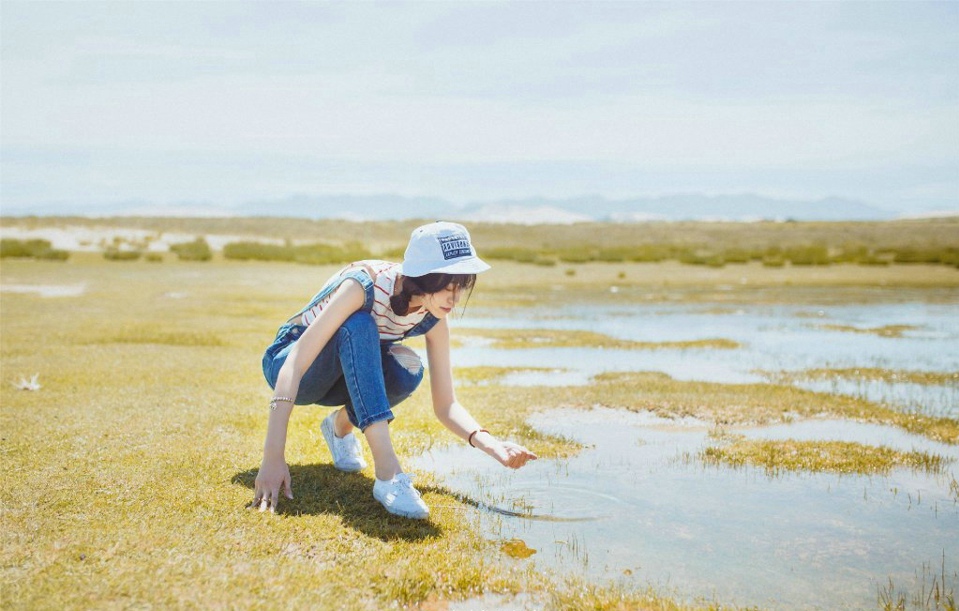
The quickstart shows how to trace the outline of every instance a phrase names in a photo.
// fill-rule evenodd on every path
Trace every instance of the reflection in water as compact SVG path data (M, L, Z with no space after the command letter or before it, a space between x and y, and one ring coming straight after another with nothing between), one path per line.
M566 460L540 460L519 471L506 471L482 454L460 446L429 452L416 467L434 470L446 485L483 505L505 510L497 513L478 512L481 527L489 538L523 540L523 545L539 551L530 561L562 571L584 571L602 579L611 573L640 586L649 583L677 591L678 596L715 598L727 603L783 609L804 608L874 608L878 587L892 579L896 584L913 584L916 570L925 563L937 567L944 555L946 568L953 571L959 562L959 502L949 491L956 474L956 463L938 475L899 469L884 477L802 473L768 477L761 469L710 467L683 458L710 443L707 426L690 418L678 423L653 416L606 409L587 410L560 410L535 416L530 423L544 432L571 437L589 446L579 456ZM919 449L959 460L959 448L937 443L888 427L833 420L815 420L791 425L734 429L747 437L844 440L909 450ZM523 519L527 516L554 516L561 519L592 518L573 522Z
M576 511L570 512L568 506L558 511L547 502L545 511L538 510L545 505L537 502L535 488L531 487L523 490L523 494L517 494L515 490L511 499L507 502L489 503L479 500L467 494L453 492L453 495L458 501L485 511L505 516L530 520L557 522L575 522L601 519L607 516L597 515L590 515L596 512L597 506L585 506L586 511L578 516ZM588 490L584 492L591 494Z

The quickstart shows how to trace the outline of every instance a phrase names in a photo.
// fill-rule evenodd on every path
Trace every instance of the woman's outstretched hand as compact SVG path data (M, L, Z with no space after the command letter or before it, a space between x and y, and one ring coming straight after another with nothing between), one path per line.
M261 512L268 510L272 513L275 513L281 490L285 488L287 498L293 500L290 472L287 463L282 459L269 459L264 457L255 480L255 492L253 501L249 507L254 508L258 507Z
M491 438L487 446L485 445L484 450L505 466L510 468L517 469L523 467L528 461L538 459L537 455L521 445L507 441L501 441Z

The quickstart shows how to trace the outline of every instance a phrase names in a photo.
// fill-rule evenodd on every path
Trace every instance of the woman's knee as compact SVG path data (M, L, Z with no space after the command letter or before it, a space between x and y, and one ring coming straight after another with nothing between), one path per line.
M392 344L388 350L389 354L406 372L414 376L422 377L424 367L422 361L415 351L401 344Z
M367 312L358 311L348 317L336 332L335 337L338 349L342 349L347 343L357 349L361 346L379 347L379 333L375 321Z
M386 380L387 392L391 405L395 405L413 393L422 381L424 374L424 367L421 359L414 351L404 345L394 344L389 347L384 364L384 372Z
M374 319L369 313L362 311L357 311L350 315L343 323L338 330L339 334L347 333L368 335L372 333L378 338L378 330Z

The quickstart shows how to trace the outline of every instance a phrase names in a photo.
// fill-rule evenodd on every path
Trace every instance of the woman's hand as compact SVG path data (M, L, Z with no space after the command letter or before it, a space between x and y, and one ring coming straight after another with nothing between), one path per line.
M528 461L538 459L537 455L521 445L507 441L500 441L487 434L485 435L488 439L476 440L480 447L503 465L510 468L517 469L523 467Z
M281 458L270 458L264 457L259 471L255 480L255 495L250 508L259 507L260 512L268 510L274 514L278 503L280 491L285 487L287 499L292 499L291 477L287 463Z

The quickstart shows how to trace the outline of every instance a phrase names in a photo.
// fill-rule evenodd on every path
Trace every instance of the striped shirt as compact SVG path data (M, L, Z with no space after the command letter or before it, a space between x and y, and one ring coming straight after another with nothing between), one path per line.
M373 289L374 299L371 315L376 323L381 341L394 341L402 339L405 335L424 319L427 312L423 309L401 317L393 311L390 304L390 297L393 293L398 275L399 264L378 260L370 260L350 264L338 272L323 287L336 282L341 275L356 268L371 269L375 276ZM332 298L333 293L302 314L301 323L306 326L312 323Z

